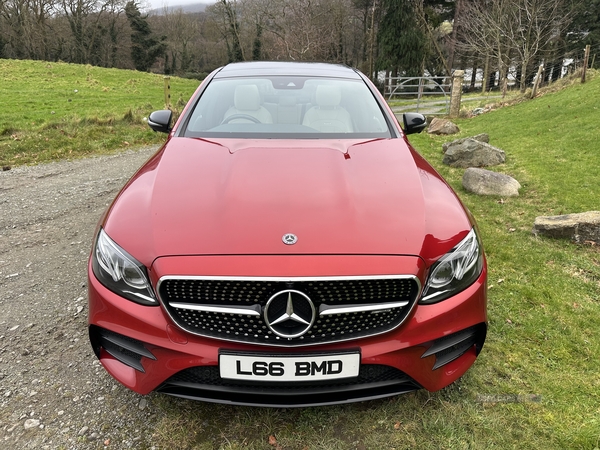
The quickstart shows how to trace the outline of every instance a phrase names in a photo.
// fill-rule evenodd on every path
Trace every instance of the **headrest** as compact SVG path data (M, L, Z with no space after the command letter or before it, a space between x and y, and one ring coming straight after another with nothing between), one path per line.
M341 100L341 91L339 86L331 85L318 85L316 89L316 103L321 107L334 107L339 105Z
M254 111L259 110L260 106L260 96L257 85L240 85L236 86L234 96L234 104L236 109L244 111Z

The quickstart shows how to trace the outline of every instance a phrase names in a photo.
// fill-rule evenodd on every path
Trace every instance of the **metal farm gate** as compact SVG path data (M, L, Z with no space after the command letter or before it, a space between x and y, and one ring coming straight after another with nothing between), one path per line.
M400 114L406 112L418 112L427 115L448 115L450 111L450 104L452 83L452 79L448 77L387 77L385 81L384 90L384 94L387 100L398 100L392 103L392 108L395 113Z

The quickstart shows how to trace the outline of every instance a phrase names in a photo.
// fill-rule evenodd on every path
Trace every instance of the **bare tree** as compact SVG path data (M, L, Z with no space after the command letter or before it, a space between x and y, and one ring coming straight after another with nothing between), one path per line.
M17 58L24 58L31 57L30 39L28 35L30 31L30 21L27 0L7 0L0 3L0 12L5 24L2 28L4 39L7 43L9 55Z
M49 22L55 5L55 0L2 0L0 4L0 19L2 23L0 34L9 47L8 55L18 58L41 59L48 59L50 55L50 46L49 42L50 26Z
M246 10L252 11L254 15L261 18L261 30L272 39L270 52L273 59L304 60L326 60L343 62L347 60L350 46L354 39L349 25L353 24L353 19L355 11L351 0L247 0L244 4Z
M486 0L479 1L462 2L463 23L468 23L469 27L465 26L457 44L457 49L465 53L471 53L479 55L486 61L486 70L484 70L484 85L488 77L490 59L495 62L499 75L500 80L504 80L507 76L511 61L511 49L505 30L514 28L514 25L510 23L511 15L506 12L515 4L515 0Z
M457 39L458 30L463 26L462 19L463 10L462 6L465 0L455 0L455 10L454 14L452 31L450 36L448 48L448 66L452 69L454 65L454 61L455 51Z
M104 18L102 25L104 33L102 45L103 49L101 55L102 65L106 67L117 67L120 63L120 59L123 59L124 49L129 43L127 19L125 17L124 7L127 0L106 0L106 5Z
M515 24L513 28L506 30L508 41L518 56L521 65L520 76L520 88L521 92L525 91L528 72L532 62L537 58L541 50L547 48L551 41L560 37L564 29L568 26L570 18L564 7L564 0L521 0L508 12L512 16L509 22Z
M167 37L168 52L170 60L170 68L165 67L165 72L175 73L179 71L186 72L190 67L192 60L199 57L196 55L199 45L194 46L194 43L198 43L201 36L201 20L199 15L195 14L185 14L181 8L174 10L164 7L162 15L155 18L159 27L158 31Z
M242 61L246 60L242 43L241 31L241 27L239 19L240 11L240 6L238 0L218 0L215 4L208 8L209 14L216 24L227 46L227 50L229 61Z
M307 11L307 0L300 0L296 2L289 2L285 0L255 0L252 7L256 10L256 14L262 18L263 30L273 38L272 47L272 56L276 59L303 60L311 59L318 45L315 41L318 15L313 8Z
M558 38L563 30L568 24L568 14L565 14L565 0L485 0L479 1L462 2L463 20L470 25L463 28L457 47L466 53L475 53L495 61L500 80L505 80L511 67L517 65L520 69L520 90L525 91L527 76L532 64L539 58L543 49L549 46L553 39Z
M99 25L105 11L109 7L109 2L104 2L100 3L96 0L60 0L62 10L68 21L72 35L72 48L73 50L72 61L78 63L93 63L98 64L98 51L101 28Z

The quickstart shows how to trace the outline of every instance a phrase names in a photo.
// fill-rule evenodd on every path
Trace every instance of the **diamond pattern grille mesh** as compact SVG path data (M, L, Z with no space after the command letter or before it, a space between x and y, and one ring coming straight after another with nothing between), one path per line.
M287 346L321 344L379 334L397 327L406 317L418 293L418 284L413 278L388 278L363 280L355 279L296 281L289 283L280 281L172 279L162 279L158 293L170 314L179 326L188 331L204 336L239 342ZM197 311L173 307L171 303L177 302L227 307L259 305L264 308L269 298L276 293L288 289L298 290L310 297L318 311L321 304L332 306L344 306L409 301L408 306L372 312L356 312L323 316L318 316L312 328L303 336L292 339L281 338L272 333L261 316L253 316L216 312Z

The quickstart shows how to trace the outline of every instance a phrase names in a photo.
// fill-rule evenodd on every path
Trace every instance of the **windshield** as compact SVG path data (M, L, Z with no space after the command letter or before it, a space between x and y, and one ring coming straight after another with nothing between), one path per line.
M192 137L281 138L389 138L391 134L386 119L373 95L362 80L277 76L273 77L213 79L206 88L188 119L184 135Z

